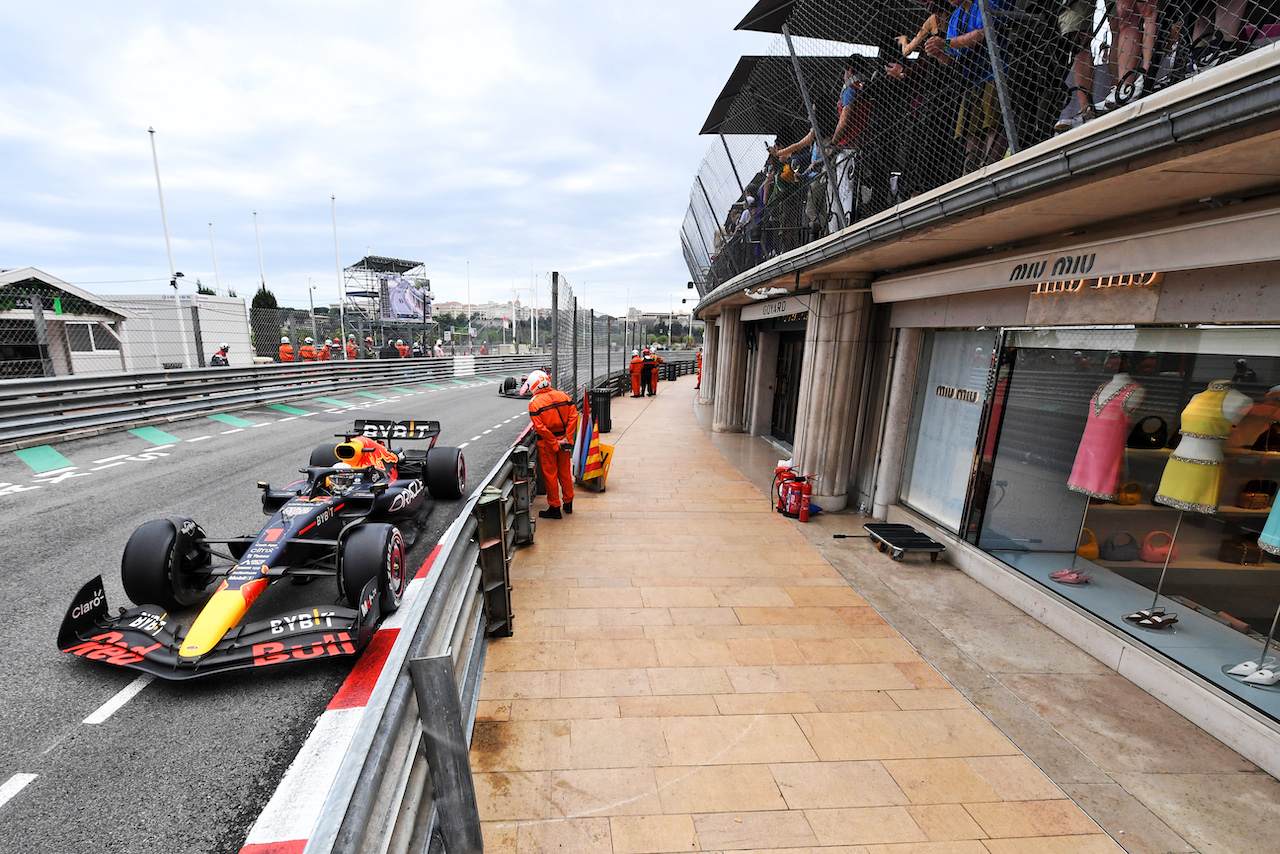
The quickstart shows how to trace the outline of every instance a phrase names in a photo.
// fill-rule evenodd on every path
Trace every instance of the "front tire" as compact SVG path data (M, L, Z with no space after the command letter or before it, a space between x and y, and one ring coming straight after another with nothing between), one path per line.
M128 596L136 604L156 604L168 610L175 610L196 604L205 598L210 579L205 570L211 562L210 548L204 543L204 532L190 519L183 516L145 522L132 534L124 549L121 564L122 583Z
M465 491L466 482L465 461L461 448L444 446L428 449L425 467L425 478L427 487L431 496L439 500L454 500L462 498Z
M396 526L385 523L369 523L360 527L347 538L343 546L338 577L341 594L351 607L359 607L361 593L370 580L382 575L382 581L379 586L379 605L383 615L389 615L398 609L408 584L407 565L407 553L402 534Z

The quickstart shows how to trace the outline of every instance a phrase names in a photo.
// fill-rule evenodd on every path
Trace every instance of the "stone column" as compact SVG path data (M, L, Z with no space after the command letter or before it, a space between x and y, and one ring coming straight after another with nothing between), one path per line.
M714 403L717 371L716 362L719 323L717 318L709 318L704 321L705 325L704 332L702 377L697 400L699 404L708 405Z
M923 331L918 328L903 328L898 330L890 381L890 387L874 491L872 512L876 519L884 519L889 506L897 502L900 489L902 465L906 448Z
M871 300L869 292L858 292L866 284L856 279L824 283L830 290L812 295L807 327L801 377L794 452L795 469L802 474L813 474L813 500L827 510L843 510L847 503L857 419L872 416L859 411Z
M723 308L717 324L718 338L716 360L716 388L712 424L712 432L742 432L744 424L744 411L747 356L746 338L740 316L742 307L733 306Z

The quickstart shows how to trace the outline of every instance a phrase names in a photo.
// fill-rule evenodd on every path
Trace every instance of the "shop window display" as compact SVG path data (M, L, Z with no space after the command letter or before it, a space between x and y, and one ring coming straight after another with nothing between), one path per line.
M910 436L901 489L901 502L956 532L960 529L974 463L974 448L979 429L997 337L993 330L929 332L924 338L913 407Z
M1138 329L1134 328L1007 330L981 432L966 537L980 548L1275 717L1280 717L1280 672L1264 651L1280 610L1280 516L1273 511L1280 474L1280 328Z

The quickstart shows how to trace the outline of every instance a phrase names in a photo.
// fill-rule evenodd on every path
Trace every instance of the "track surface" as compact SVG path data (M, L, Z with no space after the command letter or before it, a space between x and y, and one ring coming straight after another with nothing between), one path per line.
M103 706L133 687L139 675L60 654L54 641L61 620L80 584L101 572L111 607L128 603L119 579L119 556L130 533L145 520L176 514L190 515L213 536L256 533L264 523L257 480L283 485L296 479L312 448L361 417L440 420L440 445L464 445L470 493L529 422L525 402L498 397L492 378L463 384L455 380L342 394L342 401L291 400L292 413L266 407L172 423L163 429L175 442L147 428L54 445L73 467L36 472L52 458L35 456L34 466L11 454L0 455L0 641L3 649L0 705L0 852L235 852L316 720L351 668L352 659L223 675L186 683L148 682L109 716ZM287 609L337 601L336 586L326 578L305 586L274 585L254 604L249 620ZM464 502L439 502L409 556L411 568L419 566Z

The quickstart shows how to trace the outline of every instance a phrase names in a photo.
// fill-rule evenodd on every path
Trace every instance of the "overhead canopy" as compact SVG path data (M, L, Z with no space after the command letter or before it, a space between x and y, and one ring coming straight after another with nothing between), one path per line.
M928 17L927 9L920 0L759 0L737 26L737 30L780 33L784 23L792 36L875 46L883 49L896 46L892 40L898 35L914 36Z
M713 105L699 134L775 134L787 144L803 137L809 131L809 120L789 56L743 56L740 60ZM845 56L804 56L798 57L821 129L828 133L834 131ZM877 60L859 57L858 72L868 75L877 67Z
M424 262L369 255L363 258L354 265L345 269L349 271L362 270L378 273L388 273L403 274L411 270L424 266Z

